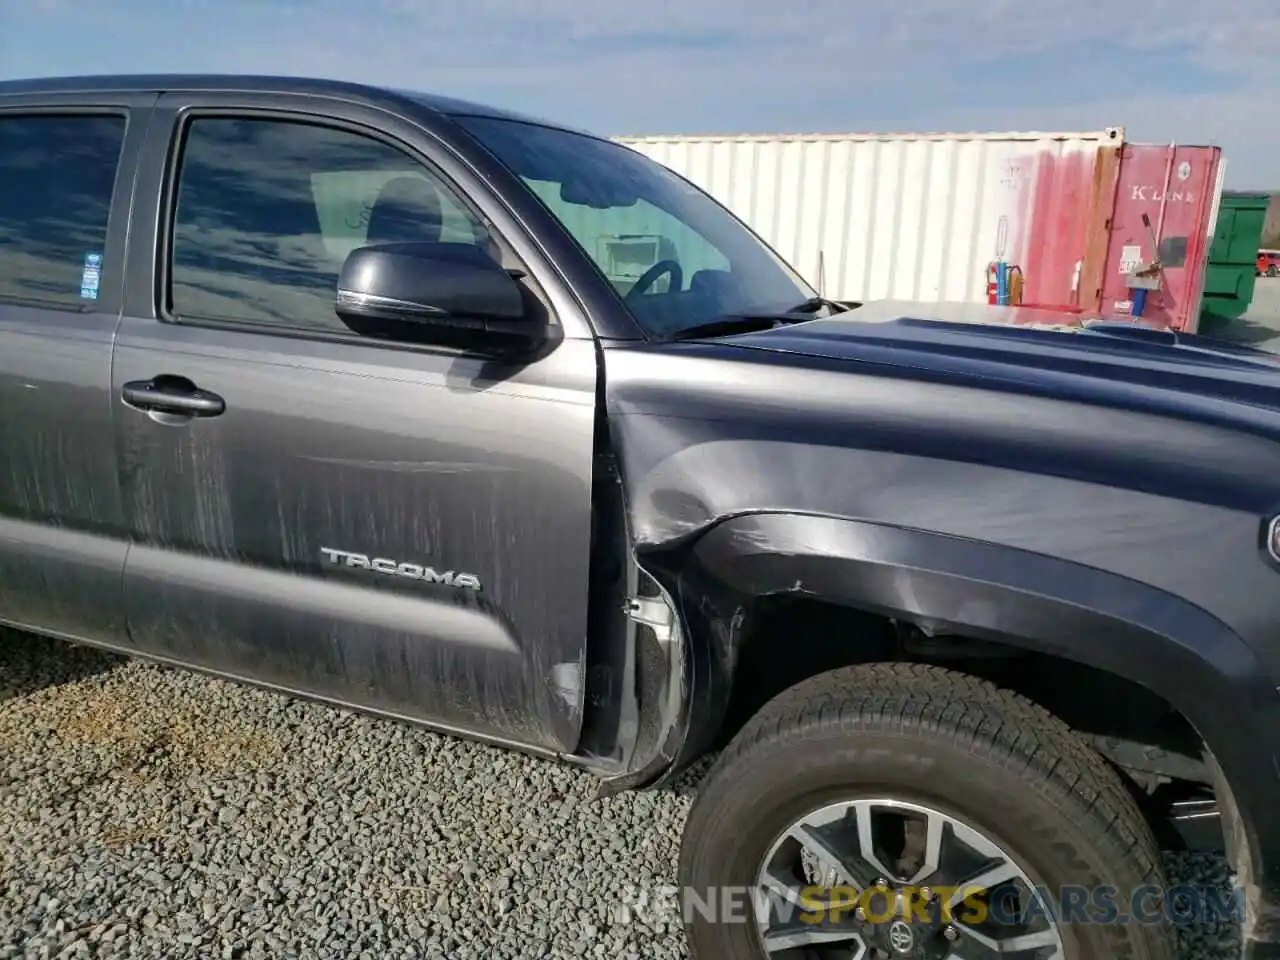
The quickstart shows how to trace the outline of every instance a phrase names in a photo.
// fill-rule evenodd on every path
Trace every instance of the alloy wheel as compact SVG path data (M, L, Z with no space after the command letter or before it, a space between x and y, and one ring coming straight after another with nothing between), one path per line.
M999 957L1014 960L1067 960L1062 937L1044 893L1012 855L983 832L952 815L924 805L889 799L858 799L830 804L810 812L788 826L769 847L758 873L753 904L761 948L770 960L977 960Z

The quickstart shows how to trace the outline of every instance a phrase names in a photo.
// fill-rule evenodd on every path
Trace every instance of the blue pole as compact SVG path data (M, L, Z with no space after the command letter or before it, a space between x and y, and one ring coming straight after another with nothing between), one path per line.
M997 305L1007 305L1008 301L1008 273L1007 264L1003 261L997 261Z

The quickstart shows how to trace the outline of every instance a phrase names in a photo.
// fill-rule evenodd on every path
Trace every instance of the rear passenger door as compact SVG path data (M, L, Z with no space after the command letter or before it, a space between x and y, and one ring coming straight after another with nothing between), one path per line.
M132 540L125 578L130 635L141 651L284 688L533 746L570 750L578 734L586 623L596 359L591 336L562 324L553 348L526 362L498 362L458 350L356 336L333 312L337 276L346 254L365 242L442 239L475 244L514 267L513 253L488 215L431 159L436 149L415 127L370 109L298 98L272 99L260 107L240 96L172 94L161 100L137 208L140 212L127 302L115 352L114 389L124 406L116 428L124 509ZM147 409L147 392L167 394L168 409ZM530 299L546 302L530 277Z
M112 340L118 320L134 157L144 134L151 95L123 95L96 101L30 96L0 97L0 622L88 641L119 646L125 639L120 583L128 537L119 491L112 419L115 408L110 375Z

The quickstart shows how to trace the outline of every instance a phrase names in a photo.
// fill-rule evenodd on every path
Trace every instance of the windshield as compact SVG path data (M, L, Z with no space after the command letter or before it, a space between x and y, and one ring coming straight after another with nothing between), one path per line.
M457 121L528 185L573 237L624 300L634 317L651 336L667 337L727 315L779 313L795 309L817 293L720 204L661 165L624 146L588 136L518 121L480 117L457 117Z

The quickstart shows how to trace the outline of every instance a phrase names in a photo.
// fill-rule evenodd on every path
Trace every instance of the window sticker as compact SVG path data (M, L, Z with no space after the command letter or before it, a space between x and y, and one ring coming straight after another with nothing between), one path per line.
M102 262L102 254L90 252L85 255L82 273L80 295L82 299L93 300L98 299Z

